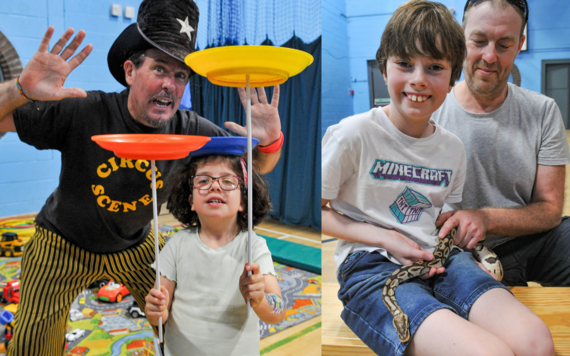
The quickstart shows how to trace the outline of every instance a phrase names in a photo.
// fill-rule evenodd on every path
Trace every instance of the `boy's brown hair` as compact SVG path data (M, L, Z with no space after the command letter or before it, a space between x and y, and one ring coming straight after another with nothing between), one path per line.
M464 33L461 27L450 12L443 4L425 0L411 0L398 7L387 24L381 39L381 43L376 55L376 60L382 74L386 75L386 64L390 56L395 56L407 61L416 56L422 56L438 60L445 59L451 63L452 71L450 82L451 87L459 79L466 54L466 47ZM422 47L418 49L418 42ZM437 47L439 43L441 50Z

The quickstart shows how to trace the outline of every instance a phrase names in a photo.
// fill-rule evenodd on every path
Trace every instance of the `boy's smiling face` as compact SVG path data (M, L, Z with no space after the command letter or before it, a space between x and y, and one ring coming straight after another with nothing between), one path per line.
M391 100L389 107L385 111L392 122L401 132L414 137L422 137L429 126L428 122L433 112L440 107L451 89L450 80L452 71L450 62L445 59L436 60L420 56L416 56L406 60L391 55L387 62L384 78L387 85Z

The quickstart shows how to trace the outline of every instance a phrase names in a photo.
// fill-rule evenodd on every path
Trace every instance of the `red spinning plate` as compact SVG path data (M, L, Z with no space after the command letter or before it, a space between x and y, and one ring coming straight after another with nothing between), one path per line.
M98 135L92 136L92 140L103 148L114 152L117 157L128 159L161 160L170 160L183 158L188 156L189 152L199 149L209 141L211 137L191 135L146 134L114 134L110 135Z

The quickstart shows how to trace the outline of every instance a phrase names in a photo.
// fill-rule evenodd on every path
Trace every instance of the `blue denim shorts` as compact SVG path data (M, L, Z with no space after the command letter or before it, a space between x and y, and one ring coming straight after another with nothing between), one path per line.
M388 277L399 267L377 252L358 251L349 255L339 268L337 277L340 284L338 295L344 306L341 317L355 334L378 355L404 355L405 350L411 339L405 343L401 343L392 323L393 317L384 304L381 298L383 288ZM412 337L426 317L438 309L450 309L464 319L468 319L469 310L477 299L488 290L495 288L509 289L486 273L478 266L470 253L453 248L445 264L445 272L428 280L415 278L400 285L396 290L396 298L402 310L408 315L410 322L410 332Z

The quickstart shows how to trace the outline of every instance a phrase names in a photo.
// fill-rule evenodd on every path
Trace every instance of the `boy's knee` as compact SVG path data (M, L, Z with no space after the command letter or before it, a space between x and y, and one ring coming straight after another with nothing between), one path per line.
M488 339L484 342L480 343L480 344L473 348L474 355L479 356L516 356L508 345L498 338Z
M525 332L519 336L515 351L516 355L526 356L524 355L533 356L554 356L554 343L550 331L543 321L536 317L536 319L526 324Z

